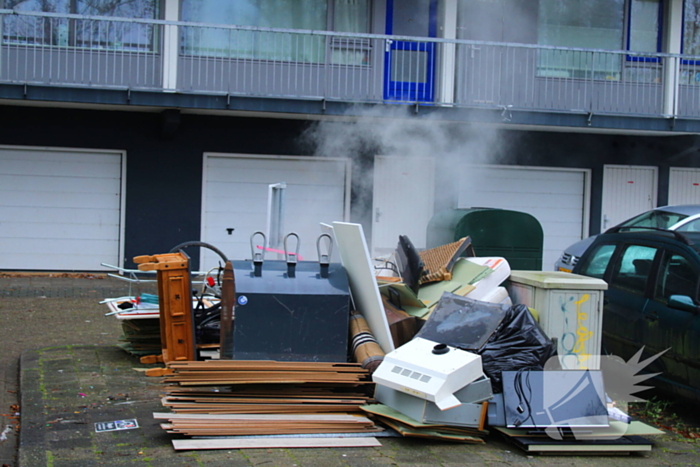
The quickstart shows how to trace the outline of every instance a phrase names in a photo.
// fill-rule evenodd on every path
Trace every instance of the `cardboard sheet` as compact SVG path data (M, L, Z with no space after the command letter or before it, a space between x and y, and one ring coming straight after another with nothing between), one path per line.
M390 297L388 289L390 288L396 291L399 296L401 308L408 314L418 318L422 318L428 314L429 308L422 302L418 298L412 290L402 282L389 282L378 280L379 289L382 296Z
M457 427L448 427L443 425L422 423L401 413L394 409L382 404L370 404L361 407L365 412L374 414L382 419L382 421L400 433L404 436L409 436L458 441L462 442L483 443L483 440L478 437L488 435L488 431L482 431L473 429Z
M474 290L473 284L485 278L494 271L487 266L480 265L463 258L459 258L454 265L452 272L452 279L448 281L443 281L424 285L419 289L418 298L429 308L437 304L444 292L457 293L463 296Z

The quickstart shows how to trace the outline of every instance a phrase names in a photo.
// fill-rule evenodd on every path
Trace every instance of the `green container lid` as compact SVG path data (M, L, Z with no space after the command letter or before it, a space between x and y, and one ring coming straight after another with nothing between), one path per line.
M542 270L543 242L543 232L540 222L533 216L523 212L491 208L447 209L435 214L429 223L427 233L427 247L432 248L456 241L469 235L477 257L496 256L504 257L513 269Z

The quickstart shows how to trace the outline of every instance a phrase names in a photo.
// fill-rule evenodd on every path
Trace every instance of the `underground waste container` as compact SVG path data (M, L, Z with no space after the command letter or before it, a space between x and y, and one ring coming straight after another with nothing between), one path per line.
M604 290L607 290L607 283L600 279L574 274L556 271L535 271L513 270L505 285L514 304L523 304L538 311L539 325L549 338L556 341L559 360L562 369L600 369Z
M432 217L428 224L426 240L428 248L433 248L456 241L464 237L469 236L477 256L496 256L505 258L512 269L527 270L542 270L543 230L538 220L533 216L527 213L503 209L489 208L471 208L469 209L452 209L439 212Z

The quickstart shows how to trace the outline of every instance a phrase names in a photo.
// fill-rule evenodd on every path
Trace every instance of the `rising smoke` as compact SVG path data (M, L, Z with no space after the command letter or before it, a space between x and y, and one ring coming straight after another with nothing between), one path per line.
M413 106L398 105L364 110L354 109L347 114L355 116L352 120L343 122L323 121L314 123L303 135L303 141L310 147L309 151L319 157L339 157L350 158L353 163L353 208L351 213L352 221L366 223L372 209L373 169L374 156L381 155L405 157L408 165L413 157L434 157L436 164L436 201L435 211L457 207L458 184L469 183L469 165L504 163L506 147L502 133L491 127L449 122L430 116L415 115Z

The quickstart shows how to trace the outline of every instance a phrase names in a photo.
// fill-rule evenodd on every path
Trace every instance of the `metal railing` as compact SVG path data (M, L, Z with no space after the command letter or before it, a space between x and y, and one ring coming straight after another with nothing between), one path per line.
M163 80L161 51L163 23L146 20L93 17L61 14L24 12L14 12L10 10L0 10L2 17L2 39L0 59L0 82L74 86L115 87L126 87L146 89L161 89Z
M552 47L536 45L359 34L248 27L166 21L0 10L2 37L0 48L0 83L20 83L61 86L176 91L196 93L335 100L363 103L402 103L503 109L504 118L517 109L568 113L700 117L700 57Z

